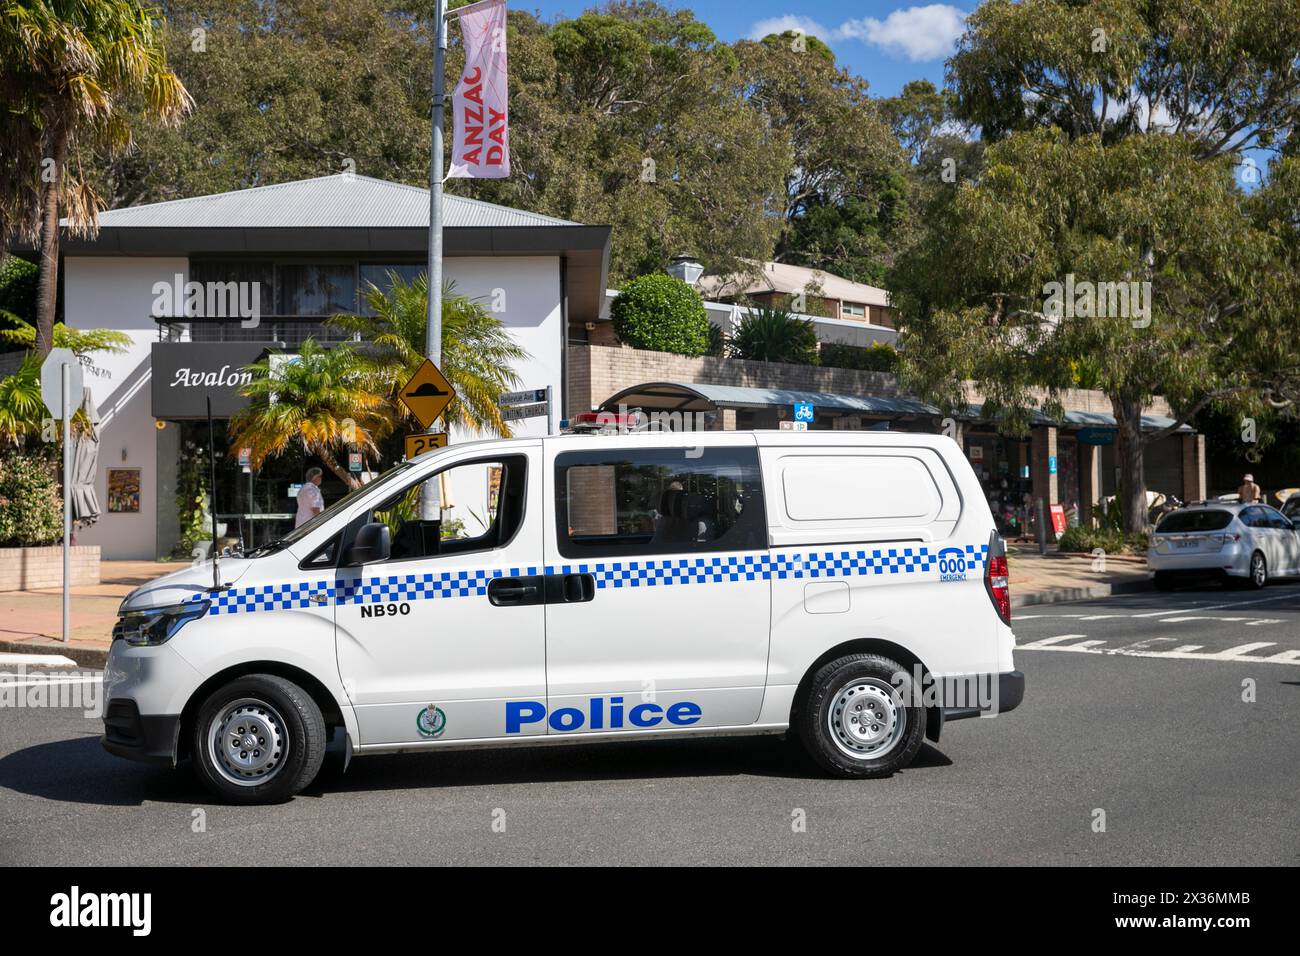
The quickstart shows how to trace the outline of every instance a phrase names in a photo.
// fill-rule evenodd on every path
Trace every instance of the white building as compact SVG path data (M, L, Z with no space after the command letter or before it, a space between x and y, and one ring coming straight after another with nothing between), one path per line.
M104 512L97 524L78 535L79 543L100 545L105 558L149 559L169 553L178 539L177 466L186 425L203 417L206 399L211 398L214 416L223 419L245 402L237 393L238 369L275 347L293 349L309 336L328 342L341 336L321 323L332 314L358 310L358 291L394 270L408 279L425 271L429 202L428 190L347 174L104 212L95 239L63 238L61 274L63 321L75 328L118 328L133 340L126 354L96 356L97 374L86 375L102 418L98 491ZM515 369L522 389L554 389L552 421L540 418L517 423L516 434L539 434L558 426L558 410L565 407L565 343L569 328L596 321L603 306L611 229L586 225L449 195L445 199L445 279L498 314L530 357ZM216 290L219 308L198 316L166 305L172 288L181 302L191 281ZM138 482L138 510L110 511L107 482L110 470ZM291 510L286 481L277 479L275 487L251 488L247 498L253 512ZM218 484L249 482L228 458ZM245 292L242 303L260 313L254 328L238 296L221 302L223 287ZM226 511L242 507L234 490Z

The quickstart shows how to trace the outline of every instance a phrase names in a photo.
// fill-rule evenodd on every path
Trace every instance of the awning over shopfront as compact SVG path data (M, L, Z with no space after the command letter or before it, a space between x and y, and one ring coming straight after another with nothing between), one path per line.
M1115 429L1116 425L1114 416L1108 413L1083 411L1066 411L1061 420L1054 420L1036 410L1032 415L1031 424L1036 425L1053 425L1070 428L1098 428ZM1142 415L1141 426L1144 431L1154 432L1168 427L1174 423L1174 419L1165 416L1153 415ZM982 405L973 404L968 406L965 412L954 417L969 421L983 421ZM1190 433L1195 430L1184 423L1176 431L1180 433Z
M810 404L820 411L862 414L894 418L907 416L934 417L943 414L937 407L911 397L879 395L853 395L786 389L723 385L708 383L650 382L627 388L614 394L603 403L601 409L614 411L621 405L631 408L685 412L704 412L724 408L790 407L796 404ZM1031 419L1033 425L1047 425L1075 429L1116 429L1114 415L1102 412L1073 410L1066 412L1061 420L1054 420L1036 410ZM1173 425L1174 419L1157 415L1142 415L1143 431L1157 431ZM966 421L977 422L982 420L982 405L972 404L955 417ZM1190 434L1194 429L1184 423L1176 431Z
M848 395L796 390L695 383L654 382L634 386L616 393L603 403L602 409L615 410L621 405L648 409L687 412L711 411L720 408L788 407L797 404L810 404L820 410L887 416L937 416L939 409L912 398L875 395Z

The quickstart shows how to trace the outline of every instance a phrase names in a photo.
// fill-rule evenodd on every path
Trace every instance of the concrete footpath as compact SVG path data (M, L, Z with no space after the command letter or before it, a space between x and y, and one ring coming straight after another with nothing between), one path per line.
M105 660L120 601L133 589L184 565L175 562L103 561L100 585L73 588L71 642L65 645L59 640L61 628L61 593L58 589L0 592L0 653L62 654L82 666L101 667ZM1151 586L1144 556L1094 558L1090 555L1062 554L1052 549L1040 556L1036 546L1010 546L1008 553L1013 608L1087 599L1147 589Z

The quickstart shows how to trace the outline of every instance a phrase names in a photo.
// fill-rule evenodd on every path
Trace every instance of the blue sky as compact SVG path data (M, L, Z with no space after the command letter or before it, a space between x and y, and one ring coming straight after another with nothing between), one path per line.
M723 39L729 41L797 27L826 41L836 54L839 63L869 81L872 92L878 96L894 96L910 79L929 78L938 86L943 82L943 63L961 32L964 15L977 6L976 0L949 0L914 3L866 0L848 3L826 0L702 0L677 4L669 0L665 6L690 9ZM575 16L598 4L589 0L508 0L513 8L538 11L546 19Z

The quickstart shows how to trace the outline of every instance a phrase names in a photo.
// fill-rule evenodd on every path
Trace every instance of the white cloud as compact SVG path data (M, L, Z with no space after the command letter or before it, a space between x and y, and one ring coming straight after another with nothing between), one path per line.
M950 55L964 30L965 13L956 7L944 4L931 4L892 11L883 21L871 17L848 21L838 28L840 35L859 39L891 53L901 55L915 62L943 59Z
M757 21L750 29L749 38L756 41L772 34L781 34L787 31L793 31L817 37L824 40L834 39L836 31L828 29L813 19L798 15L788 14Z
M956 42L963 32L966 13L948 4L931 4L895 10L883 20L870 17L846 21L838 26L829 28L808 17L791 14L759 20L750 28L750 37L757 40L770 34L794 30L829 41L855 39L916 62L944 59L953 51Z

